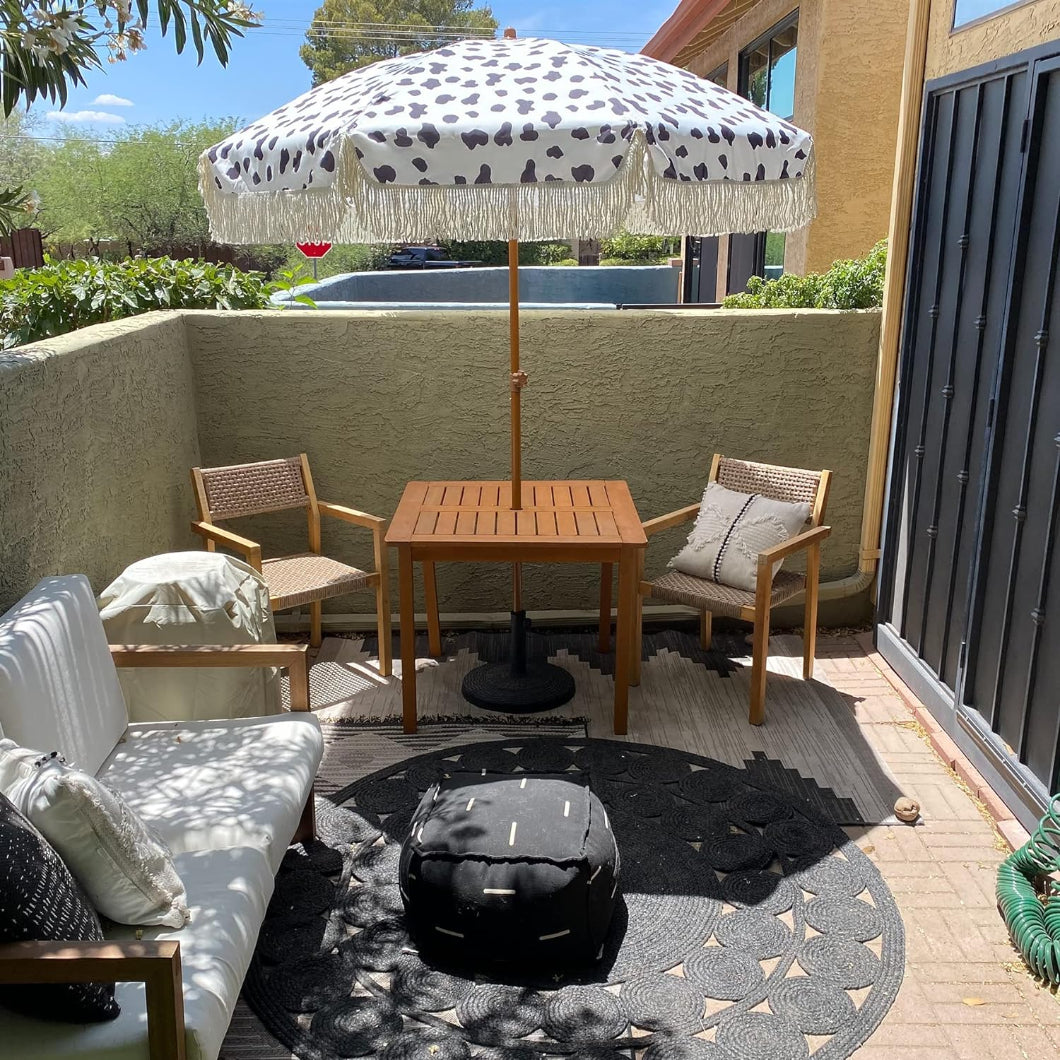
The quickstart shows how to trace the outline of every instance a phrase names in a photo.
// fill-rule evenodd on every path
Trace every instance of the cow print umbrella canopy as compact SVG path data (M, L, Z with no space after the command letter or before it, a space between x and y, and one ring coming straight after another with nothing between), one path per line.
M603 237L621 229L667 235L792 230L813 218L812 139L797 127L692 74L644 56L541 39L466 40L424 53L378 62L319 86L209 149L200 159L200 184L215 240L232 243L297 241L382 242L416 239L554 239Z

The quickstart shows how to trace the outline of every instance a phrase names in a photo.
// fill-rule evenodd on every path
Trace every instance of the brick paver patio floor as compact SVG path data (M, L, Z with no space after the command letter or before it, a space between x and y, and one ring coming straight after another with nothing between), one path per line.
M864 852L876 863L898 902L908 935L905 980L895 1003L872 1038L855 1055L861 1060L1013 1060L1017 1058L1052 1058L1060 1054L1060 999L1027 973L996 909L994 891L996 867L1010 850L1006 838L1017 844L1027 837L1011 819L995 823L988 806L1001 818L1010 816L979 776L957 757L956 749L919 709L915 700L872 647L869 637L825 635L818 639L819 675L856 700L855 711L866 738L888 765L906 794L920 801L923 817L918 826L882 826L846 829ZM955 761L961 775L946 763Z

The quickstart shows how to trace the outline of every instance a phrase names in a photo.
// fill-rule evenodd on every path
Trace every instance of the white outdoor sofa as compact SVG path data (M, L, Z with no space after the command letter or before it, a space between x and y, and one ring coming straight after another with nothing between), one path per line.
M180 930L149 928L113 927L104 943L17 943L0 946L0 982L116 981L121 1015L114 1021L80 1026L26 1018L0 1007L0 1055L37 1060L217 1060L273 889L275 875L289 843L313 835L312 784L324 750L319 724L309 712L305 648L293 645L247 645L189 648L108 646L91 589L84 576L47 578L0 620L0 727L2 735L27 748L59 752L118 791L173 850L175 865L186 887L192 922ZM115 666L283 666L291 675L292 713L250 719L129 724Z

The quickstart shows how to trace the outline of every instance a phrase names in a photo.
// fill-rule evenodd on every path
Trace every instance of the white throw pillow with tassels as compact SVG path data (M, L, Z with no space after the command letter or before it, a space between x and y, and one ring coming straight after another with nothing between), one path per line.
M758 554L788 539L800 532L810 517L810 504L778 501L761 495L750 495L730 490L715 483L709 483L704 493L699 513L685 546L669 563L670 567L695 577L753 592L756 588ZM783 563L777 562L772 570L774 578Z
M0 790L38 829L58 853L100 914L118 923L134 925L157 925L180 929L189 918L185 887L174 867L170 851L116 792L99 782L94 776L67 764L57 753L42 754L6 739L0 740Z

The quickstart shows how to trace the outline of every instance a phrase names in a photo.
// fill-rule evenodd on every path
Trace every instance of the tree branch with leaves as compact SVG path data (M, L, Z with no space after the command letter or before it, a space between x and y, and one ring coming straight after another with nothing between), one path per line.
M84 85L86 73L102 68L104 60L117 63L145 47L145 34L151 18L156 17L163 37L172 30L176 51L182 54L190 41L200 63L210 48L223 66L227 64L231 42L259 23L261 18L242 0L36 0L0 0L0 104L6 117L18 106L43 98L65 105L70 85Z
M20 186L10 189L0 188L0 237L5 237L14 231L25 226L36 211L38 203L35 193L27 192Z

